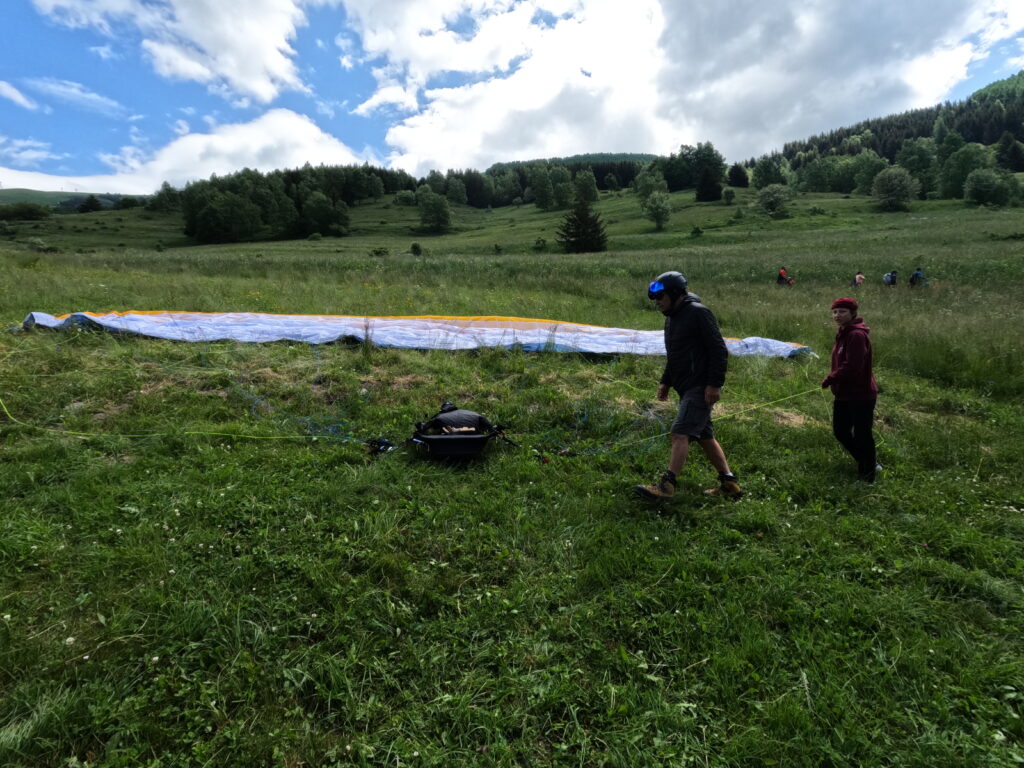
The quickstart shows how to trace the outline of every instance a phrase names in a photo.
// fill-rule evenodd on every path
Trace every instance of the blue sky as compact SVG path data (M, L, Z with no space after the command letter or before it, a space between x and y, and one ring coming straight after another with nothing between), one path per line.
M738 0L717 4L685 0L220 0L4 0L0 10L0 183L5 187L139 193L249 167L265 170L299 165L371 162L423 175L432 168L486 168L494 162L602 151L669 153L685 142L711 141L732 162L780 148L784 142L874 117L965 97L979 87L1024 69L1024 3L1019 0L799 0Z

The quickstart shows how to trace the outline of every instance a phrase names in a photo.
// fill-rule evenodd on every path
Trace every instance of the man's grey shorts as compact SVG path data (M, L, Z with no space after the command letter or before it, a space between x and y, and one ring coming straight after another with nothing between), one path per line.
M698 440L710 439L714 437L713 426L711 420L712 406L705 401L704 394L704 386L685 390L681 397L676 418L671 427L670 432L674 434L682 434Z

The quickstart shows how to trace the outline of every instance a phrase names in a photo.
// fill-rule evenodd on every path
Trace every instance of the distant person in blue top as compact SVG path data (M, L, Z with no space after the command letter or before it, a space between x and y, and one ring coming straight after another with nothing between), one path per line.
M919 266L912 274L909 279L909 285L911 288L916 287L923 287L929 285L923 273L923 271Z

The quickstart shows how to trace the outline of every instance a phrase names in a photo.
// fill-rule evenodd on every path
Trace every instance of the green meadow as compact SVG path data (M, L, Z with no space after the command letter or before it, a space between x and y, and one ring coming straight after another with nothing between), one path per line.
M23 766L1008 766L1024 763L1024 495L1021 491L1024 367L1018 317L1024 286L1024 220L1019 209L970 208L953 201L920 201L906 214L878 214L865 197L798 196L789 219L769 220L748 205L753 194L741 189L735 205L693 203L692 192L673 195L674 215L663 233L641 218L633 194L605 195L596 206L608 226L609 251L601 254L562 255L554 239L561 215L532 208L456 209L454 231L442 236L420 233L416 210L384 202L354 207L349 237L196 247L183 238L178 217L135 209L8 223L0 236L0 400L0 765ZM425 352L352 345L177 343L99 333L16 330L29 311L189 310L392 315L515 315L641 329L662 327L645 285L668 268L684 272L729 336L764 336L811 345L818 358L733 358L715 428L747 495L733 504L705 498L715 474L699 454L684 469L677 499L656 507L634 497L632 485L655 479L665 466L673 405L653 399L663 358L499 351ZM834 332L827 308L859 268L868 279L857 295L873 338L880 395L875 426L884 478L864 486L830 433L831 396L819 389ZM517 446L495 442L480 461L456 466L427 460L403 441L447 399L502 423ZM919 265L932 281L927 289L908 289L905 278ZM393 441L395 451L372 456L365 440ZM780 289L773 278L783 264L798 282ZM896 268L900 286L882 287L881 274Z

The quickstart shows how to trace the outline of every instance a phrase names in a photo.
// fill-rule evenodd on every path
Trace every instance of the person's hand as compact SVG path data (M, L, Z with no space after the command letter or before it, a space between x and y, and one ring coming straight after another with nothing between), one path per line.
M658 388L657 395L657 399L660 401L666 401L668 397L669 387L665 384L660 384Z
M824 389L828 388L830 385L830 379L829 377L825 377L821 382L821 388Z
M706 386L704 392L704 398L707 404L713 405L721 399L721 387Z

